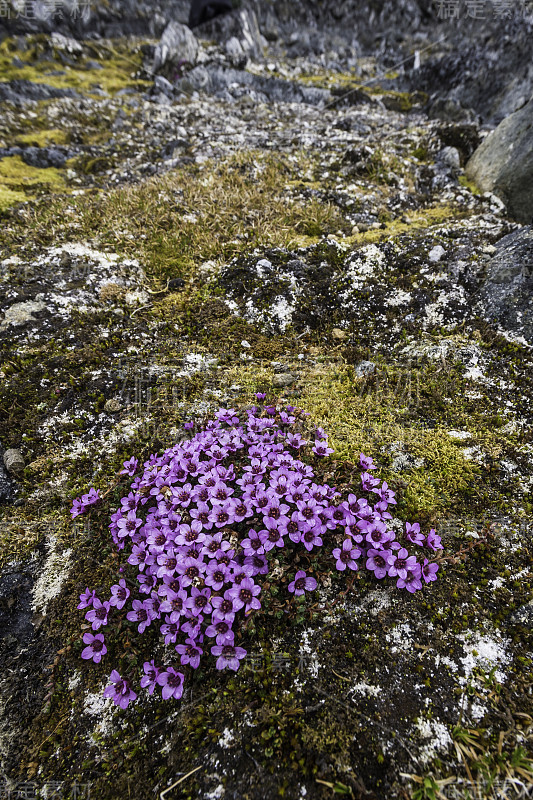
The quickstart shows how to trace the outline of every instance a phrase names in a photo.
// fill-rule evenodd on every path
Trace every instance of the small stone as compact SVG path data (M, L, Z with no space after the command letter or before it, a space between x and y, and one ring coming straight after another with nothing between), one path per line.
M34 313L46 310L46 305L43 301L27 300L29 301L16 303L4 311L4 319L0 326L0 330L6 330L10 325L15 326L23 325L29 322L35 322Z
M272 383L274 387L281 388L288 386L294 383L296 379L296 377L290 373L281 373L273 377Z
M360 232L358 225L354 225L352 228L351 233L352 235L356 235L357 234Z
M104 406L104 410L108 413L116 413L122 409L122 403L116 398L112 398L107 400Z
M334 328L333 330L332 328L332 337L337 340L344 340L347 336L346 332L338 328Z
M434 263L438 262L445 254L445 250L441 245L437 245L431 249L428 255L429 260Z
M174 86L163 76L157 75L154 81L154 85L156 92L162 93L168 97L173 97L174 91Z
M375 372L376 368L376 363L369 361L361 361L355 368L354 372L356 377L362 377L368 374Z
M185 286L185 282L183 279L179 278L174 278L169 281L168 285L168 289L171 290L175 291L181 289Z
M3 459L4 460L4 464L8 472L17 474L23 471L25 464L22 454L19 449L9 449L5 451Z
M442 149L440 153L440 157L444 164L450 168L456 170L460 170L460 155L458 151L455 147L448 146Z

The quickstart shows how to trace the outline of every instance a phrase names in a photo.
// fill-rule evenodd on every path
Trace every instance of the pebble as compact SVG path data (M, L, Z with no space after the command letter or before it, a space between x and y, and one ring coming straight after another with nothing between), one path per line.
M20 450L16 449L9 449L5 451L3 458L4 464L8 472L16 474L22 472L25 466L24 459Z
M281 373L273 377L272 383L274 387L280 388L288 386L294 383L296 379L296 377L290 373Z

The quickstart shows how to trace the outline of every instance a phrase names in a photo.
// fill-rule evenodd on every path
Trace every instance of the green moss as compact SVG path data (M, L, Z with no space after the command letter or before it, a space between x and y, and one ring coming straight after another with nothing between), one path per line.
M15 145L24 145L40 147L45 147L54 144L63 145L68 143L69 139L68 133L64 130L55 128L53 129L35 130L28 133L18 135L15 139Z
M0 181L0 212L5 210L18 203L23 202L29 198L23 191L16 191L1 185Z
M472 194L477 195L481 195L482 193L478 188L475 183L467 178L466 175L463 174L458 177L458 181L460 185L468 189Z
M12 156L0 160L0 185L16 189L21 188L47 187L57 189L63 188L65 184L63 174L56 168L51 167L43 169L27 165L20 156Z
M142 65L142 55L139 47L132 52L130 47L119 40L112 46L101 44L91 44L91 58L82 57L73 65L66 65L48 60L38 60L43 54L49 56L46 40L34 37L34 46L26 53L16 53L23 64L22 68L13 66L13 40L8 38L0 44L0 70L3 80L25 79L37 83L44 83L58 89L72 88L90 95L98 86L111 95L124 88L140 87L151 85L149 81L140 80L133 77ZM101 69L92 69L87 65L90 60L100 63ZM62 74L51 74L55 72Z

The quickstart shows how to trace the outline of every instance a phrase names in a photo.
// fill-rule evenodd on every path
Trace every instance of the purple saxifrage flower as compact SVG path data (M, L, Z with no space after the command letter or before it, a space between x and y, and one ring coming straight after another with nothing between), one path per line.
M296 572L294 580L288 584L288 591L295 594L295 596L301 596L307 591L313 591L317 586L317 581L312 577L306 575L305 571L301 570Z
M111 588L111 597L109 601L110 606L114 606L119 610L123 608L130 595L130 592L126 585L125 579L121 579L118 584L113 585Z
M421 571L421 575L425 583L428 583L436 580L437 578L436 574L440 566L436 563L427 562L429 561L425 558Z
M81 657L86 660L92 659L95 663L99 663L107 651L104 641L104 637L103 634L92 635L88 630L83 636L83 641L87 646L82 650Z
M161 672L157 677L157 682L162 688L162 696L165 700L170 698L179 699L182 697L183 691L184 675L170 667L165 671Z
M103 604L98 598L94 598L93 603L93 607L86 613L85 617L87 621L92 623L93 630L97 630L101 627L107 625L108 619L108 615L110 608L110 603L106 600Z
M424 535L420 533L420 525L417 523L411 524L407 522L406 525L406 531L405 538L410 542L419 546L423 546L425 541Z
M187 638L184 644L176 645L175 648L176 652L181 655L181 664L184 665L189 664L194 669L198 668L203 651L194 639Z
M257 610L262 606L257 596L260 594L261 589L259 585L255 584L251 578L247 577L241 581L240 585L235 586L229 590L228 596L232 597L234 603L234 607L238 610L242 608L247 612L253 609Z
M139 464L138 459L132 457L127 461L123 462L123 468L119 474L125 474L131 477L135 475Z
M172 651L170 665L177 655L182 665L196 669L204 657L215 656L217 669L237 670L247 651L235 644L236 634L246 634L245 617L261 609L260 594L275 583L273 564L281 552L284 564L304 565L319 547L327 548L339 572L355 571L363 565L378 579L395 578L398 587L412 593L435 580L439 562L419 564L407 551L410 544L438 551L442 543L433 529L424 537L418 524L407 524L404 537L397 542L388 505L396 503L394 492L370 473L377 468L372 459L360 454L361 492L345 495L334 486L319 483L313 464L332 453L325 430L310 425L303 411L279 404L263 407L264 394L257 392L258 405L243 411L221 408L205 425L187 423L184 428L190 432L162 453L152 453L140 468L137 458L126 460L121 474L130 486L111 515L110 534L117 551L123 550L119 571L125 574L111 587L109 600L103 603L90 588L80 595L79 610L84 610L93 630L84 634L83 658L98 663L107 650L102 633L96 633L116 610L126 628L142 634L151 625ZM139 677L141 687L151 695L159 684L164 699L181 699L185 678L177 666L156 667L154 659L143 662ZM105 694L124 709L136 696L130 684L114 669ZM299 598L317 588L317 580L295 566L296 573L287 590ZM76 516L104 499L93 489L74 501L71 513Z
M76 608L81 610L87 608L91 608L96 597L96 592L93 590L91 590L87 587L85 591L80 596L80 602Z
M387 575L393 556L389 551L370 548L367 553L366 568L374 572L375 578L382 579Z
M352 570L357 570L358 566L356 560L361 554L361 550L354 546L353 542L349 539L345 539L341 548L335 548L332 552L333 556L336 560L336 569L343 572L347 567Z
M112 698L114 703L123 709L127 708L130 702L134 701L137 697L137 695L131 688L129 681L122 679L117 670L112 670L110 677L111 684L104 691L103 696Z
M149 694L152 695L157 684L157 678L161 671L158 667L155 666L154 660L148 662L144 662L143 666L144 674L140 681L140 686L147 689Z
M211 648L211 653L215 656L217 656L216 668L220 670L228 668L236 672L240 666L239 661L245 657L247 651L243 648L227 644L229 645L216 645Z
M429 533L426 538L425 542L427 547L435 551L442 549L442 544L441 537L436 533L434 529L431 529Z

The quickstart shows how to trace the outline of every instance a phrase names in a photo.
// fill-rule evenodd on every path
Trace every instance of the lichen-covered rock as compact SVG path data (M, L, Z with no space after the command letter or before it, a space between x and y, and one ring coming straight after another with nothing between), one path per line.
M487 318L496 321L504 327L529 341L533 341L533 229L529 226L509 234L501 239L496 246L496 251L488 263L486 278L480 290L481 301Z

